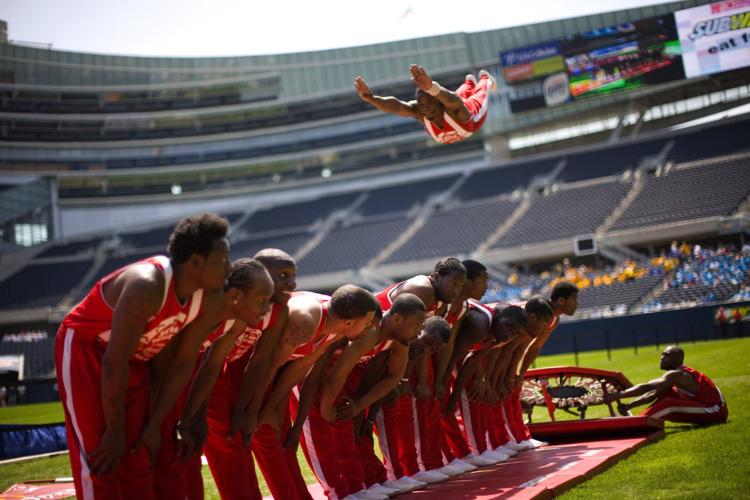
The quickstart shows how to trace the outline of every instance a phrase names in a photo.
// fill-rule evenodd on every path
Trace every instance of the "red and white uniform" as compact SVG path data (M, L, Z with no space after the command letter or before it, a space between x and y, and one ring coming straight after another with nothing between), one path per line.
M401 286L407 283L432 287L433 285L429 277L424 275L417 275L403 282L396 283L377 293L376 297L381 306L382 311L385 312L391 308L394 301L403 287ZM436 312L444 305L441 301L435 301L432 306L427 309L427 317L435 316Z
M482 402L472 401L468 398L468 391L471 387L473 383L473 378L467 382L460 395L459 408L465 436L471 452L478 455L485 451L487 447L486 440L489 422L489 406ZM478 311L487 316L490 326L492 323L494 310L491 306L472 301L469 304L469 310ZM486 343L476 343L469 348L469 352L476 352L492 347ZM460 369L459 365L456 369Z
M271 309L256 325L249 325L239 334L226 358L211 395L207 411L207 420L209 431L204 451L215 482L222 498L262 499L257 480L252 452L255 447L255 435L252 447L245 447L241 436L237 434L228 440L231 415L234 408L245 369L263 332L276 324L284 306L274 303ZM281 498L284 493L286 498L294 498L285 490L279 491L275 488L278 482L269 480L268 485L274 495ZM292 488L292 483L287 480L286 467L277 467L284 479L285 486ZM271 477L279 476L278 472Z
M386 480L386 472L382 464L372 451L372 441L367 439L355 439L353 423L351 419L328 422L321 416L318 399L313 405L304 424L301 442L306 459L328 498L339 499L356 492L366 486ZM340 404L342 395L354 399L368 362L378 354L387 349L391 340L385 340L378 343L367 353L361 357L348 376L342 390L335 403ZM299 387L294 389L292 401L292 414L296 415L299 397ZM329 364L328 370L333 367L342 352L337 352Z
M202 359L199 355L190 381L186 385L175 403L164 418L161 429L161 445L157 453L157 460L154 470L154 489L156 498L181 500L185 499L196 500L202 500L204 491L202 478L200 457L196 455L186 461L177 455L178 445L174 431L181 418L188 399L192 382L200 367ZM222 322L211 332L201 346L200 352L204 353L213 343L227 334L234 327L235 320L231 319Z
M113 314L113 307L104 300L103 286L112 281L131 266L127 266L110 274L97 282L87 296L67 314L58 331L55 343L55 351L58 385L65 412L68 447L77 497L82 499L103 498L153 498L153 477L147 450L141 447L137 453L124 453L115 471L105 476L98 476L91 473L85 457L99 447L100 439L105 430L105 424L101 401L102 359L110 338ZM199 289L182 305L175 292L172 267L169 258L162 256L155 256L131 265L152 265L164 276L164 292L161 308L148 322L129 364L129 377L125 401L125 415L124 422L128 450L134 446L145 424L149 408L150 367L146 362L158 353L175 335L198 315L202 307L203 291Z
M671 421L684 423L707 424L727 422L728 414L728 409L722 394L710 378L701 372L687 366L679 368L692 376L698 384L698 391L694 394L679 388L675 387L645 410L644 415Z
M504 415L508 432L513 439L518 442L531 439L532 435L524 422L523 414L520 401L521 386L512 392L510 396L505 399L504 404ZM551 320L546 329L546 335L549 336L559 324L559 315L553 315ZM523 307L526 303L514 304Z
M428 134L436 141L445 144L455 143L466 139L479 130L486 120L489 101L487 93L492 84L487 77L482 77L476 85L473 81L467 80L456 90L456 94L461 98L471 115L468 121L464 123L457 123L447 112L443 112L444 124L441 128L424 118L423 123Z

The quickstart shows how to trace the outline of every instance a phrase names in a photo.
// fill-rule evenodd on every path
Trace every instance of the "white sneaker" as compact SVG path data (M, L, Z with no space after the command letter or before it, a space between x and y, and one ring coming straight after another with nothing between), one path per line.
M498 453L506 455L510 457L517 456L518 452L512 449L508 448L503 445L502 445L492 450L496 453Z
M389 480L382 483L386 488L398 490L401 493L405 493L413 490L418 488L426 486L426 483L421 482L413 480L405 476L397 480Z
M517 452L526 450L527 448L514 440L510 440L501 446Z
M494 453L493 451L488 449L483 452L480 457L490 460L495 461L493 462L498 463L508 460L508 455L498 454Z
M490 82L490 85L489 90L493 91L497 89L497 86L496 79L486 70L483 69L479 71L479 75L480 79L484 77L488 78Z
M464 470L457 467L453 465L449 464L435 470L440 473L450 477L454 477L463 474ZM474 469L476 467L470 466Z
M523 442L524 443L528 443L530 449L533 449L541 447L548 446L549 444L550 443L531 438Z
M343 499L346 500L388 500L389 497L386 495L381 495L374 493L372 493L365 489L361 490L348 496Z
M433 484L447 481L450 477L437 471L421 471L411 476L411 478L417 481L421 481L428 484Z
M498 462L482 457L471 454L461 459L468 463L477 467L481 467L486 466L493 465Z
M368 491L376 494L385 495L389 497L395 496L401 493L401 490L389 488L377 483L370 486L367 490Z
M463 460L459 459L453 459L455 460L448 465L455 467L465 472L470 472L476 470L477 466L471 464Z

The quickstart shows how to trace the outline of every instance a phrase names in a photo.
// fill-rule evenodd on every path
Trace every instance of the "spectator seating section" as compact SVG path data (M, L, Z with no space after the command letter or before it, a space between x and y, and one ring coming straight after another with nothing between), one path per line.
M0 309L9 309L28 308L55 305L78 284L92 265L91 259L62 263L31 263L7 278L0 283Z
M69 256L73 256L77 254L96 249L103 240L105 238L97 238L53 244L37 255L36 258L43 258Z
M645 182L643 189L610 229L610 231L629 229L701 218L731 214L750 192L750 158L738 158L710 164L685 168L678 168L661 177L649 177Z
M722 125L704 128L681 135L676 136L674 145L667 157L676 162L685 162L719 156L732 153L750 150L750 143L748 139L748 128L750 121L732 122Z
M308 254L303 257L298 264L300 274L309 275L351 269L357 269L364 266L382 250L408 228L414 220L397 216L396 217L371 219L362 221L348 226L339 226L335 228Z
M460 176L454 175L391 186L370 190L366 199L355 211L366 217L374 215L406 212L418 204L422 203L431 195L447 190Z
M551 159L519 164L508 167L497 167L485 170L475 171L456 192L454 196L463 201L474 200L496 196L505 193L509 193L520 188L526 188L535 177L551 173L560 159Z
M629 181L612 180L581 185L562 185L560 189L534 199L529 209L500 239L495 245L497 249L574 237L578 235L594 233L612 211L617 207L632 185Z
M4 337L0 339L0 355L7 355L24 354L24 371L23 375L25 380L43 379L45 378L54 377L55 371L54 348L54 340L56 332L48 333L46 338L22 342L16 341L10 342Z
M606 307L610 308L620 306L630 307L651 291L663 278L663 274L650 274L637 279L626 281L613 283L609 285L585 288L580 291L578 297L579 310L577 314L582 315L595 310Z
M506 199L489 200L465 204L439 211L431 215L424 225L402 246L387 259L386 263L392 263L433 258L438 259L452 255L467 255L476 250L513 212L519 204L519 200Z
M277 206L255 212L243 224L242 229L253 235L276 230L287 230L307 228L319 219L324 219L337 210L346 209L359 197L361 193L345 193L293 204Z
M567 163L561 173L557 176L556 180L566 182L573 182L612 175L620 174L628 168L636 168L645 157L658 154L664 146L664 140L653 140L642 143L629 143L617 146L612 146L602 149L567 156Z
M305 243L313 237L313 234L304 231L291 233L271 235L240 240L235 241L231 240L231 255L233 260L241 258L254 256L258 251L268 248L277 248L282 250L293 256Z

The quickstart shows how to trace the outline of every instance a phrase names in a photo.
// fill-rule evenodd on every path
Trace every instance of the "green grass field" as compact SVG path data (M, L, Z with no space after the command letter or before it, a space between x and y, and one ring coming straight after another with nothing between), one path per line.
M750 359L746 354L750 349L750 339L736 339L682 345L686 352L686 363L708 374L720 388L728 402L730 416L728 424L704 428L667 424L667 438L642 449L605 472L571 490L563 496L566 500L599 498L652 499L666 498L733 499L750 496L750 460L745 449L750 439L750 420L747 413L750 408ZM579 357L580 366L621 371L634 383L654 378L661 373L658 367L660 349L654 346L640 348L637 355L630 349L614 350L610 361L604 351L582 353ZM0 465L0 492L13 483L26 479L70 476L67 454L55 457L17 463ZM7 407L0 409L0 423L46 423L63 421L60 403ZM538 361L537 367L574 365L574 355L542 356ZM207 499L219 499L208 468L203 468ZM307 483L315 481L300 451L298 456ZM604 407L588 412L591 417L608 415ZM534 413L534 421L543 421L546 415L543 410ZM268 494L262 475L258 474L262 492Z

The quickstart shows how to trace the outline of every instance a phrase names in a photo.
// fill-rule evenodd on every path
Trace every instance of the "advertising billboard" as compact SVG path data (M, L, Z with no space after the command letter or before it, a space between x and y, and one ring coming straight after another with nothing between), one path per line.
M565 62L561 51L560 42L556 40L519 49L501 52L500 57L503 75L506 81L511 85L509 96L510 104L512 112L519 112L542 107L561 104L570 100L568 80L565 70Z
M517 112L558 105L575 100L676 80L684 78L679 38L673 14L605 27L544 43L499 53L505 79L509 86L510 111Z
M630 23L626 23L572 36L562 40L561 44L570 85L570 93L574 99L638 88L648 85L682 79L684 75L679 41L673 15L650 18Z
M685 72L687 78L717 73L750 66L750 0L728 0L679 11L674 14L682 50Z

